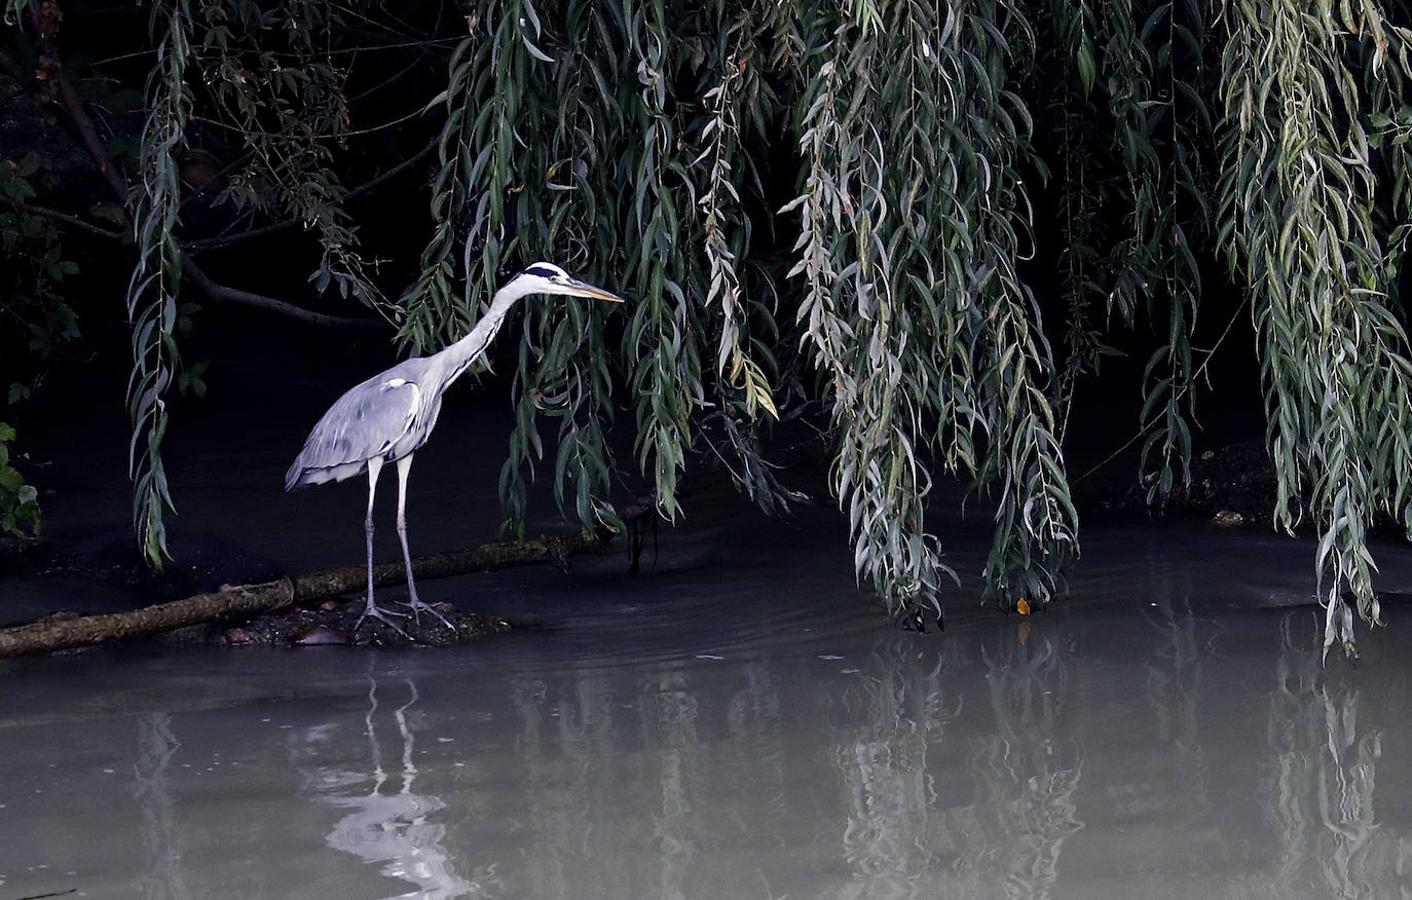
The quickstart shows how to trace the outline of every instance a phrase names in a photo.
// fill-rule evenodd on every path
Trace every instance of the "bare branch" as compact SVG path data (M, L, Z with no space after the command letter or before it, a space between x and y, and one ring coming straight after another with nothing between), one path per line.
M15 209L28 213L45 217L105 238L120 241L125 238L124 233L116 230L107 229L72 215L45 207L21 203L0 197L0 202Z
M382 329L385 323L379 319L346 317L316 312L272 297L216 283L188 254L182 253L182 272L194 281L211 299L250 306L262 309L312 324L330 327L354 329Z
M312 324L331 327L357 329L374 329L383 327L384 323L380 320L368 318L344 317L316 312L278 299L216 283L185 253L182 258L183 272L195 282L211 299L259 308ZM107 229L66 213L44 207L22 204L0 198L8 206L29 213L42 216L97 236L121 242L126 236L123 232Z
M361 588L368 571L360 565L257 584L240 585L121 613L80 616L53 615L31 623L0 629L0 658L89 646L108 641L151 635L183 627L223 620L245 620L297 603L335 596ZM601 552L611 538L606 534L590 535L548 535L536 540L498 541L440 554L418 557L410 562L417 578L439 578L516 567L549 564L567 572L570 557ZM376 585L399 583L404 576L403 562L381 563L372 573Z

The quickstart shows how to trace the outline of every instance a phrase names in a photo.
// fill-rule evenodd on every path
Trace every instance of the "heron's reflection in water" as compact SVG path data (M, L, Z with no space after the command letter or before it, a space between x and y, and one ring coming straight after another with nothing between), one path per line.
M425 898L452 898L483 896L487 884L468 880L456 872L453 856L445 847L446 826L433 817L447 806L437 795L417 792L416 737L407 715L420 699L413 677L383 678L394 683L383 688L377 674L368 672L368 707L364 721L369 770L358 771L325 767L318 769L314 786L320 800L349 812L337 821L325 840L328 846L379 866L384 875L413 883L419 888L408 895ZM321 743L324 737L320 728L310 728L305 736L308 743ZM344 788L371 783L367 793L349 793Z

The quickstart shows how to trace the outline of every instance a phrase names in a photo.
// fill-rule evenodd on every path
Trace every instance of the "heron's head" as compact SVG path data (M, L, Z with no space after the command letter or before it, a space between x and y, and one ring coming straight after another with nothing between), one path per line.
M517 274L513 280L517 289L527 294L532 293L575 296L584 297L618 303L623 302L623 298L606 290L589 284L570 275L558 266L547 262L536 262Z

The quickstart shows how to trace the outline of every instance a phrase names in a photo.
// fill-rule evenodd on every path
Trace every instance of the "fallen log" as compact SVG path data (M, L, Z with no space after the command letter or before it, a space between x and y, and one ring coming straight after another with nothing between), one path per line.
M297 603L303 603L366 589L367 572L365 566L350 566L324 572L256 584L235 586L121 613L78 616L58 613L27 624L0 629L0 658L83 647L109 641L145 636L214 621L247 619ZM596 551L606 543L606 536L569 535L527 540L493 542L455 551L414 558L413 572L417 579L439 578L526 565L551 564L566 570L570 557ZM380 563L374 566L373 581L378 586L401 584L406 576L402 561Z

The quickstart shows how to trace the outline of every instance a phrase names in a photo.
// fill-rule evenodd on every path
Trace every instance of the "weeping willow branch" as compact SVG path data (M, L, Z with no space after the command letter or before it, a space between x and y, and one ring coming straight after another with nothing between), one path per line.
M1175 470L1180 465L1182 490L1190 485L1191 435L1187 417L1194 416L1196 393L1191 390L1194 366L1190 336L1195 327L1202 288L1200 270L1189 235L1204 235L1209 226L1210 211L1199 175L1199 145L1212 128L1205 100L1186 72L1201 72L1203 19L1198 4L1192 0L1174 0L1160 6L1148 19L1141 37L1150 45L1156 35L1160 45L1151 55L1157 63L1155 76L1165 82L1165 102L1146 106L1154 145L1166 159L1156 178L1143 179L1143 197L1149 189L1161 199L1136 214L1150 218L1150 239L1155 246L1142 256L1157 263L1150 276L1160 279L1168 309L1165 343L1154 351L1146 369L1141 419L1146 420L1150 411L1163 407L1162 419L1144 442L1140 467L1145 476L1150 473L1149 503L1162 504L1176 483ZM1161 321L1150 299L1147 313L1157 324Z
M721 64L721 80L702 97L708 112L701 136L705 147L692 165L706 164L704 188L699 201L705 238L703 248L708 265L708 285L704 301L708 306L718 302L721 319L721 332L715 367L743 394L746 409L752 420L759 411L777 420L778 414L765 373L749 353L741 330L746 313L739 259L749 248L750 222L738 212L741 201L735 169L740 151L739 122L742 84L751 74L751 55L747 47L752 39L753 22L748 14L726 27L719 44L730 50Z
M522 258L553 258L604 283L616 284L619 276L604 267L617 256L616 215L606 215L599 202L614 194L615 148L625 140L618 97L609 91L600 64L607 56L600 41L621 31L603 6L587 0L567 4L565 32L582 36L574 49L551 47L559 61L559 69L535 65L530 81L506 87L526 93L521 129L534 129L542 138L524 150L526 182L518 197L524 211L517 219L517 237ZM515 425L499 483L507 533L521 532L526 508L526 480L545 451L537 426L542 415L559 419L554 468L554 494L561 513L573 509L586 533L598 527L619 528L619 519L609 500L614 462L605 435L612 416L610 352L605 339L606 313L601 304L574 302L532 305L526 312L513 386Z
M1006 87L1010 66L1023 63L1023 50L1033 43L1033 31L1019 10L1000 3L975 3L957 42L950 80L964 87L956 152L967 164L969 178L961 183L971 229L968 258L969 290L980 299L968 323L982 354L976 363L983 392L982 410L988 442L978 473L981 484L1001 484L994 541L986 567L987 589L1006 599L1026 597L1032 605L1046 603L1057 589L1057 578L1064 562L1076 551L1077 515L1072 504L1047 386L1053 375L1052 356L1032 297L1016 271L1023 233L1028 238L1029 204L1015 151L1027 147L1031 121L1022 100ZM987 65L967 67L966 51L977 54Z
M941 615L938 574L951 572L941 561L936 540L923 530L923 504L931 479L917 457L914 438L921 430L920 411L904 387L907 332L905 313L887 278L887 244L880 236L888 223L882 135L872 126L880 95L870 63L877 55L871 17L863 16L836 24L820 23L818 61L805 97L800 141L807 168L803 194L785 209L801 212L800 258L791 273L804 275L807 289L798 314L820 370L832 379L833 417L839 428L839 449L831 474L835 492L849 516L857 575L868 580L893 613L920 622L923 607Z
M436 228L422 255L420 277L403 301L405 315L400 339L421 352L455 339L466 332L474 320L474 310L463 309L454 286L457 258L464 255L467 301L474 290L482 300L487 289L471 276L471 256L478 239L494 273L498 245L482 234L471 232L458 241L458 225L479 186L469 183L468 178L490 172L489 156L508 142L477 128L478 121L487 120L496 107L485 102L495 43L467 38L457 47L449 62L446 101L447 117L438 146L438 168L432 183L431 213ZM487 192L480 203L484 209L493 199L498 210L504 200ZM464 254L458 254L459 245L464 245ZM477 117L478 108L486 111Z
M1191 238L1207 233L1210 218L1205 185L1200 182L1200 148L1211 130L1210 117L1199 80L1203 62L1203 20L1198 2L1174 0L1136 8L1130 0L1105 0L1099 22L1104 32L1103 71L1115 122L1109 145L1123 178L1118 195L1128 202L1122 214L1124 231L1111 252L1112 281L1107 302L1132 327L1141 313L1163 339L1151 353L1143 374L1141 420L1146 431L1138 468L1151 505L1162 506L1175 488L1185 489L1190 480L1191 424L1197 395L1191 390L1194 365L1190 337L1195 325L1202 280Z
M745 208L748 200L765 207L761 174L751 148L768 147L772 134L764 124L777 100L769 78L770 62L763 42L774 26L772 17L786 13L785 5L715 1L710 12L717 55L702 75L709 87L703 92L699 151L690 166L700 172L699 200L701 248L706 264L706 284L700 319L719 330L714 381L716 412L706 417L701 438L729 472L733 484L767 514L785 510L799 497L781 484L763 451L766 430L781 417L771 384L783 374L771 339L778 339L775 276L772 265L751 258L753 223ZM719 423L719 443L703 432Z
M669 50L662 37L667 31L663 4L635 1L624 4L628 44L635 60L638 89L627 106L629 118L635 123L639 146L632 175L633 194L628 222L632 251L628 262L637 298L622 346L632 362L630 384L636 403L636 455L642 469L653 473L659 507L668 518L675 519L681 512L676 488L692 438L691 412L702 403L698 330L692 326L695 315L686 291L692 287L692 261L678 246L683 232L692 227L691 184L676 154L678 128L668 111Z
M1390 118L1403 103L1400 86L1409 73L1408 32L1385 22L1378 4L1364 3L1356 10L1323 1L1308 11L1284 4L1244 3L1228 9L1229 36L1222 62L1222 231L1229 239L1229 261L1253 296L1269 412L1268 439L1278 478L1277 525L1291 530L1307 509L1321 534L1315 565L1326 613L1324 653L1337 641L1351 655L1354 641L1351 601L1365 620L1378 624L1381 612L1371 582L1375 566L1365 539L1375 511L1382 510L1412 522L1408 491L1412 473L1412 369L1405 330L1386 302L1390 284L1389 252L1374 223L1379 195L1367 125L1371 113ZM1363 77L1383 86L1377 91L1359 92Z
M1063 179L1057 187L1061 193L1064 274L1061 290L1066 310L1064 341L1066 358L1058 383L1057 399L1060 442L1064 439L1079 380L1086 374L1097 374L1101 357L1113 351L1104 344L1095 312L1104 294L1098 281L1099 253L1095 243L1101 199L1092 186L1091 160L1097 148L1092 146L1091 100L1096 68L1093 34L1096 29L1093 12L1088 3L1074 4L1061 0L1054 2L1051 15L1061 54L1060 68L1064 72L1059 139Z
M180 196L177 153L182 144L191 102L185 82L190 16L187 0L173 0L153 10L153 27L162 29L157 63L148 84L149 115L142 137L139 177L133 220L138 259L128 289L127 306L132 325L133 373L129 383L128 404L133 426L129 463L135 491L134 522L144 555L153 566L160 568L168 553L162 512L173 507L160 451L168 420L166 394L180 360L174 338L181 282L181 252L174 233L177 226Z
M1057 570L1073 549L1077 517L1070 502L1047 389L1053 368L1036 307L1015 268L1029 211L1015 153L1028 140L1029 112L1007 84L1008 64L1033 38L1018 10L996 2L955 2L940 10L926 3L899 2L886 7L893 27L879 31L872 16L859 13L837 25L814 55L820 60L804 99L801 148L807 166L804 193L792 205L803 218L794 273L805 276L807 291L799 313L820 370L831 377L840 445L834 469L834 487L850 516L858 570L897 612L914 616L927 605L939 612L939 574L950 573L923 521L931 481L926 455L935 451L947 467L965 467L984 485L1000 485L995 542L986 571L988 586L1010 603L1023 596L1037 606L1053 595ZM985 435L984 454L977 453L975 431Z

